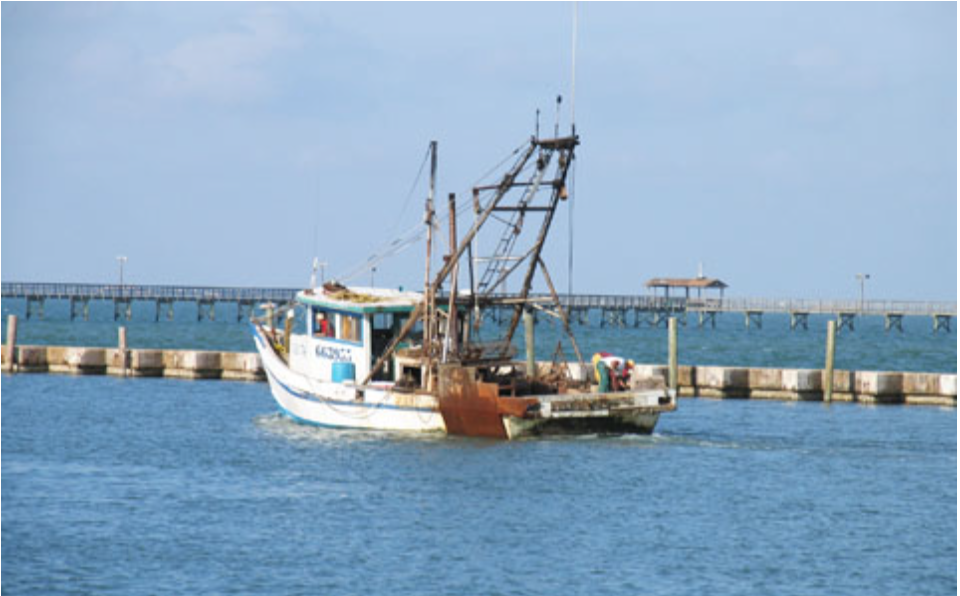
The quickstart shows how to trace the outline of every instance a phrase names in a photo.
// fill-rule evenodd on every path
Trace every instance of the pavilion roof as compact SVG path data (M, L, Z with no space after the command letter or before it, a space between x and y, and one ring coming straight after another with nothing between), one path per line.
M729 287L726 283L718 279L702 277L696 278L653 278L646 282L646 287L651 288L712 288L721 289Z

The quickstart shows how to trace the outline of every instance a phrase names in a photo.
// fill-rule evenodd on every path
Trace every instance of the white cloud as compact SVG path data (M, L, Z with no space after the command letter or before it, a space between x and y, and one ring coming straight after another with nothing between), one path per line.
M793 65L801 70L808 71L813 71L830 70L840 66L841 60L839 52L834 48L822 45L799 49L795 52L792 59Z
M137 58L129 46L109 40L97 40L84 47L73 56L71 63L72 72L82 79L113 82L129 77L137 68Z
M113 105L135 105L143 101L162 100L196 100L218 104L250 103L269 98L277 92L276 72L283 72L273 63L303 45L300 36L293 31L281 10L259 7L224 24L221 20L219 30L198 33L161 44L152 43L148 35L131 39L123 28L89 40L68 60L71 74L81 84L99 91L99 101L109 98Z
M281 14L265 8L243 19L231 30L197 36L183 41L148 64L151 74L148 85L159 95L177 98L197 98L220 103L231 103L253 101L268 97L276 91L268 73L270 61L284 52L300 46L300 40L287 26Z

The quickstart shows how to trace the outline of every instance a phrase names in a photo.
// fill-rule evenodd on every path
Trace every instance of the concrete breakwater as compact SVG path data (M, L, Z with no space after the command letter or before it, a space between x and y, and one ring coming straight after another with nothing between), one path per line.
M264 381L265 376L258 353L185 350L133 349L22 345L15 346L8 364L8 350L3 349L3 369L12 372L42 372L72 374L102 374L131 377L165 377L191 379L217 379L247 381ZM680 395L684 397L768 399L791 401L823 401L825 371L817 369L752 368L680 365L677 378ZM877 404L906 404L957 407L957 374L833 370L833 400ZM637 364L633 377L639 382L668 382L669 369L667 365ZM545 370L550 363L537 363ZM572 364L573 373L583 374Z
M743 368L714 366L682 366L678 367L679 394L684 397L769 399L791 401L820 401L824 399L825 371L818 369ZM906 404L957 407L957 374L908 372L833 370L833 401L840 401L879 404ZM662 376L666 378L668 367L655 365L637 365L639 378Z
M250 381L262 381L266 378L258 354L245 352L228 352L185 350L133 349L21 345L15 347L13 359L8 364L8 351L3 349L3 370L14 372L45 372L84 375L104 374L131 377L166 377L190 379L216 379Z

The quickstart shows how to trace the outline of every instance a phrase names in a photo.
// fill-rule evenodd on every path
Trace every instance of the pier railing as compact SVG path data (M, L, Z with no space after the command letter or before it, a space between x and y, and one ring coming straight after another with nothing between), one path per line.
M821 314L835 315L843 317L877 315L889 318L907 316L930 316L942 322L957 315L957 302L944 301L867 300L845 299L840 300L777 298L693 298L644 295L562 294L559 299L567 310L583 313L595 310L612 316L627 312L641 313L653 313L655 323L670 313L702 313L701 317L727 312L740 312L756 318L765 313L789 313L791 317ZM86 303L91 300L104 300L126 305L129 318L129 305L135 301L152 301L159 304L178 302L194 302L200 304L231 302L241 306L267 302L283 303L293 299L298 290L289 288L233 287L120 284L2 282L2 298L22 298L27 300L29 317L31 303L42 305L45 299L58 299ZM537 294L542 299L547 294Z
M298 290L279 288L180 286L168 285L154 285L62 283L2 282L2 297L36 299L66 299L125 300L231 302L250 302L267 301L280 302L292 299Z
M843 314L878 315L899 314L908 316L957 315L957 302L938 301L874 300L834 299L722 298L712 299L634 295L561 295L560 300L564 307L586 309L615 309L680 312L757 312L768 313Z
M685 299L679 298L633 295L562 295L561 302L565 306L573 308L600 309L610 309L621 308L626 309L649 310L682 311L685 307Z
M861 300L783 299L753 298L692 299L685 300L687 311L788 313L829 314L851 313L865 315L886 315L890 314L913 315L956 315L958 303L942 301Z

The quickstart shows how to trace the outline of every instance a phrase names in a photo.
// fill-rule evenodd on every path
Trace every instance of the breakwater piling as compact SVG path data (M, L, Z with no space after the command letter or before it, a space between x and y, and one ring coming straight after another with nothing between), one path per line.
M957 407L957 375L939 373L835 370L827 383L823 369L792 369L678 365L676 369L676 382L681 396L726 399L754 399L796 401L822 401L828 382L833 385L832 401L874 404L900 404ZM104 348L21 345L10 351L3 349L4 370L23 373L42 372L82 375L101 374L132 377L164 377L188 379L216 379L250 381L264 381L265 375L257 353L184 350L137 349ZM638 383L670 383L670 366L657 364L636 364L633 380ZM538 367L545 372L553 365L549 362L537 362ZM575 363L570 364L573 373L584 375L589 371L578 371ZM6 355L12 352L14 358L9 362Z
M676 319L671 317L668 323L668 360L667 387L675 391L679 391L678 360L678 342L677 323Z
M836 335L836 326L834 321L829 321L827 331L827 343L823 381L823 399L826 403L832 401L833 391L833 380L835 357Z
M8 372L12 370L15 355L14 351L17 343L17 333L18 321L17 317L12 315L9 319L7 331L7 336L3 351L3 370Z

